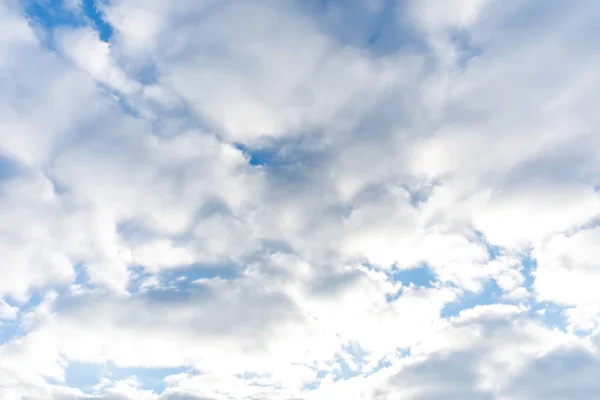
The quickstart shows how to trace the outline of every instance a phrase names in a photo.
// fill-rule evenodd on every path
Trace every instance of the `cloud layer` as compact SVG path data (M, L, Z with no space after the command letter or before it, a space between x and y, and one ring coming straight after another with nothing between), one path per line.
M460 400L600 399L600 291L600 136L597 131L600 81L597 37L600 6L597 2L454 1L322 1L10 0L0 4L0 388L0 399L213 400L307 400L328 399L385 400Z

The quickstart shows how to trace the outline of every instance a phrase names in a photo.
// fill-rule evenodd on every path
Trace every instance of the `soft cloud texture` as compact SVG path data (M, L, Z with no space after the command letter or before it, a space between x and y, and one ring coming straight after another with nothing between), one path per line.
M92 0L7 1L0 4L0 392L0 399L296 400L333 399L379 400L444 399L528 400L539 399L598 399L600 296L596 286L600 278L600 140L597 109L600 78L597 42L599 6L596 2L446 1L236 1Z

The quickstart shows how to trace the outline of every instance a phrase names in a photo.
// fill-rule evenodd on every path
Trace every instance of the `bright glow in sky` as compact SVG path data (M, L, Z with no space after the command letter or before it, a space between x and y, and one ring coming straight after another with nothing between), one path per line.
M0 400L321 400L600 400L600 49L599 0L562 1L488 0L5 0L0 2Z

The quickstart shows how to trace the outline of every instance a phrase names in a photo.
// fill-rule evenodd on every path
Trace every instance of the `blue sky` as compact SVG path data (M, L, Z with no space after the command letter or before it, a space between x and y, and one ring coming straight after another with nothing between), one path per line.
M212 400L427 399L592 399L600 390L596 377L600 371L600 226L600 136L596 131L600 81L596 22L600 7L595 1L533 3L496 1L317 1L15 0L0 4L0 361L0 399Z
M40 24L46 29L52 30L62 26L75 27L90 25L98 32L99 39L105 42L109 42L112 35L112 29L109 23L106 22L99 8L103 3L95 0L81 0L78 4L74 2L75 8L63 0L37 0L23 3L24 11L33 21Z

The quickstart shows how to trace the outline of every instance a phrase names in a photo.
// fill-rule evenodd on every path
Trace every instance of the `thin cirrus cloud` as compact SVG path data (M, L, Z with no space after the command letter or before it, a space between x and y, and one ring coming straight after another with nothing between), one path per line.
M249 399L280 400L347 399L599 399L600 299L594 284L599 276L600 144L597 107L600 82L597 34L600 7L595 1L534 3L521 1L436 1L272 1L10 0L0 5L0 397L6 399Z

